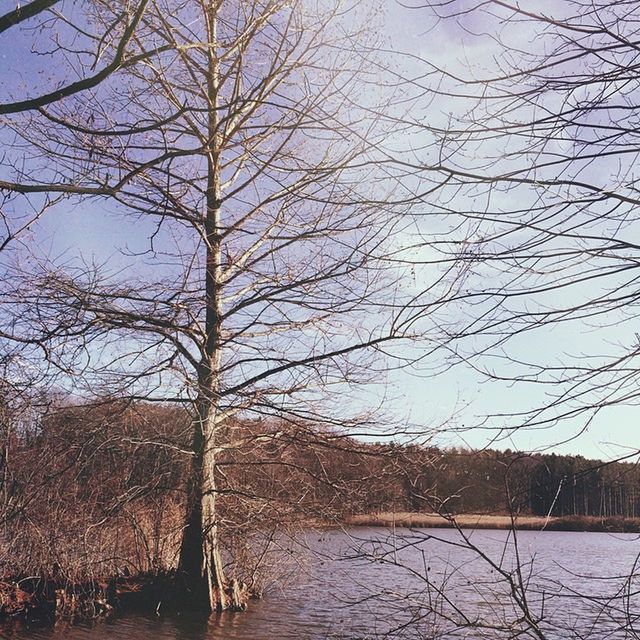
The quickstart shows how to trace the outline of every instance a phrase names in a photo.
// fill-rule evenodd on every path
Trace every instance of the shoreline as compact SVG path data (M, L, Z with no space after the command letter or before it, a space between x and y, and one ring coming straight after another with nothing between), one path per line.
M192 597L176 570L154 572L143 572L129 576L115 576L75 582L51 576L45 572L41 575L28 576L20 575L0 575L0 624L3 625L10 621L22 621L33 625L48 627L60 621L69 624L91 622L132 613L153 614L160 615L160 609L164 613L180 614L184 612L201 613L205 610ZM238 592L238 584L232 580L225 587L225 593L232 603L228 611L244 611L249 598L258 597L245 590Z
M513 524L510 515L476 514L461 514L449 517L434 513L400 512L378 512L347 517L346 524L353 526L364 526L416 528L453 528L457 526L463 529L488 529L509 530L515 523L515 530L629 533L640 533L640 518L584 516L569 516L551 517L524 515L514 517Z

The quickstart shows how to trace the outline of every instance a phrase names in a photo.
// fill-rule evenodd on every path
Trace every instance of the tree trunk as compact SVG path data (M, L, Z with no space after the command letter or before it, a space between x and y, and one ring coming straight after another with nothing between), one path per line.
M225 582L218 535L218 527L216 505L215 468L215 460L212 437L215 432L214 419L197 419L194 425L194 455L188 493L187 520L183 535L180 556L180 569L184 577L191 600L190 604L195 608L221 611L229 607L225 591Z
M187 519L181 547L180 565L195 606L221 611L229 607L229 602L225 590L225 581L219 541L218 518L216 504L215 453L217 428L220 421L219 416L221 344L221 210L220 141L218 105L219 81L219 64L216 52L217 32L217 5L203 2L202 6L209 44L207 76L208 103L208 143L205 149L207 168L206 210L203 217L206 253L205 294L205 336L198 379L197 417L194 422L193 459L187 509Z

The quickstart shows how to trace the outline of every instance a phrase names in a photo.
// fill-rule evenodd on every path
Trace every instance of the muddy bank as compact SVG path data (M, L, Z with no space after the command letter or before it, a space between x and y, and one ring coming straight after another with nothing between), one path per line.
M448 517L436 513L383 512L349 517L346 524L357 526L369 526L431 528L452 528L456 526L467 529L511 529L514 525L517 530L539 530L589 532L617 532L640 533L640 518L632 518L614 517L602 518L591 516L570 516L558 517L520 516L511 519L509 515L464 514Z

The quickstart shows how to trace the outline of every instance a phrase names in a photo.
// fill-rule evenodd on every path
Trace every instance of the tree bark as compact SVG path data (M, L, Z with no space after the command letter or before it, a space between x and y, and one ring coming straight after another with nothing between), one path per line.
M202 5L209 44L207 77L208 103L208 145L206 149L207 175L206 210L204 214L206 250L205 297L205 339L198 377L199 392L197 417L194 422L193 459L187 510L187 521L181 546L180 565L196 607L205 606L211 611L227 609L229 604L225 589L225 580L219 540L218 514L216 504L215 454L220 388L221 332L221 198L219 117L218 113L219 65L216 53L216 21L217 5L211 2Z
M221 611L229 607L225 591L225 581L218 534L215 476L215 458L213 445L215 432L215 421L210 414L204 418L198 417L194 422L194 454L189 484L186 525L183 534L180 556L180 568L185 580L193 608ZM201 409L207 410L209 402L205 401L198 404Z

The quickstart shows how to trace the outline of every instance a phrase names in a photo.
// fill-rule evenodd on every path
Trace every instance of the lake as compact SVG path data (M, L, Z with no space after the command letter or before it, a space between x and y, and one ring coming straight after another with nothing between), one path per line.
M515 543L509 531L482 530L462 534L449 529L393 530L361 527L341 531L307 533L300 541L302 549L292 543L283 543L281 565L289 570L295 565L297 578L269 591L262 600L252 601L248 612L198 618L173 616L130 616L113 621L67 629L4 629L0 637L26 640L63 638L71 640L274 640L293 639L308 640L393 638L410 640L474 638L481 639L524 638L618 640L640 637L640 595L639 536L630 534L521 531Z

